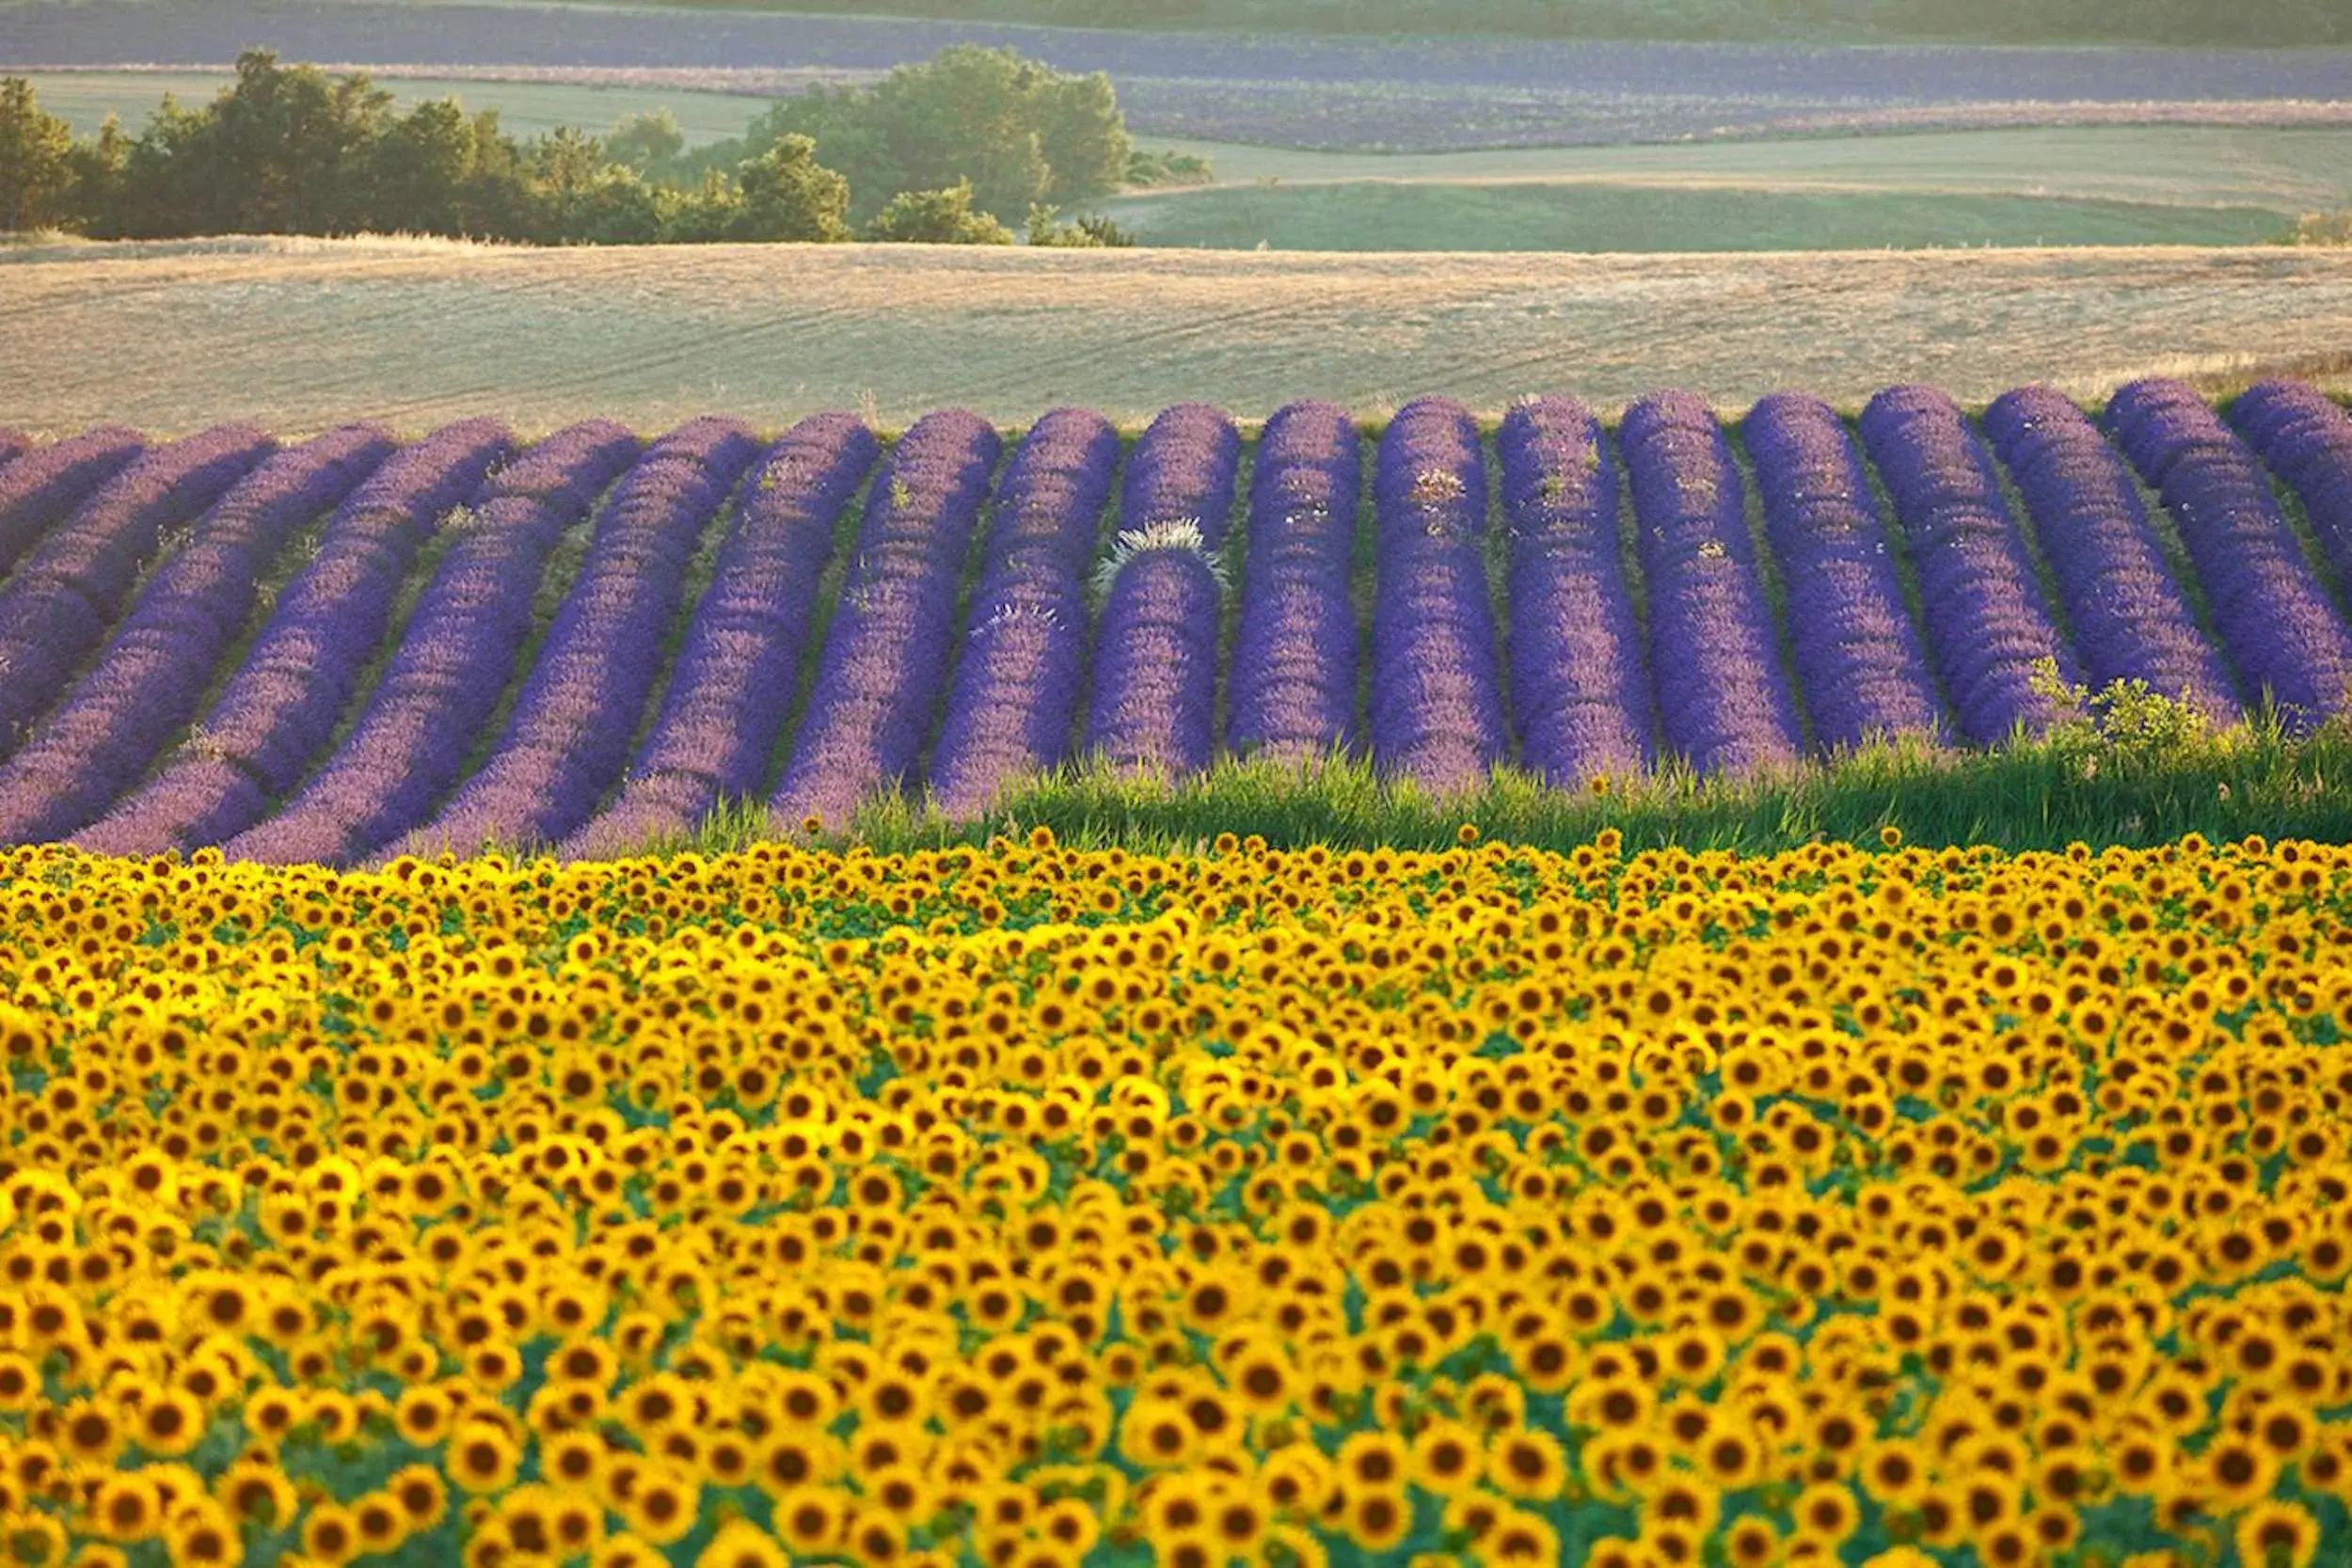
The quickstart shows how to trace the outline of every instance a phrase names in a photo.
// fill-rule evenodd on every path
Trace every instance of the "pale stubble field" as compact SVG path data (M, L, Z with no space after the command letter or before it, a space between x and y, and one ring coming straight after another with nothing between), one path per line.
M1604 407L1673 385L1737 409L1774 388L1802 387L1850 406L1894 381L1933 381L1968 402L2037 379L2090 400L2139 374L2184 373L2219 391L2276 372L2352 388L2352 252L2281 248L2145 248L1645 256L1083 252L906 246L721 246L543 250L399 240L233 241L124 245L24 245L0 255L0 424L56 432L115 420L162 432L246 418L288 434L368 417L415 430L465 413L495 413L528 430L601 415L649 428L717 409L776 426L818 407L856 406L890 427L950 404L1016 425L1058 404L1082 404L1134 421L1181 399L1205 398L1253 420L1294 397L1327 396L1370 417L1416 394L1443 393L1487 411L1534 389L1570 389Z

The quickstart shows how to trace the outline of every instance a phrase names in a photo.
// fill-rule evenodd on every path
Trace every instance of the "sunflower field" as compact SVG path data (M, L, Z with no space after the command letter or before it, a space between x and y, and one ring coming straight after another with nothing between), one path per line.
M1050 835L894 856L788 847L603 863L402 858L368 873L24 847L1 856L0 1562L765 1568L773 1564L2308 1564L2352 1536L2352 1203L2347 1203L2352 850L2260 840L2050 854L1824 844L1778 855L1511 849L1467 829L1443 850L1287 851L1228 836L1187 856L1059 847Z

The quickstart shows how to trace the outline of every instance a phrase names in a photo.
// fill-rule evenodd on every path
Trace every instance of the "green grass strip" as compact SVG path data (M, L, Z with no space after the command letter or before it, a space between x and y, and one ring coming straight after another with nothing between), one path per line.
M888 854L975 844L1047 828L1066 846L1154 853L1206 850L1222 835L1258 836L1274 847L1429 848L1456 844L1466 824L1486 839L1567 850L1614 828L1630 850L1663 847L1767 854L1819 842L1875 841L1889 827L1912 844L2063 852L2074 845L2146 847L2200 832L2215 842L2256 836L2352 843L2352 721L2340 721L2304 737L2284 734L2267 715L2229 733L2212 734L2173 704L2120 687L2076 696L2077 715L2048 735L1983 752L1937 752L1918 743L1887 743L1770 777L1705 779L1681 769L1566 792L1513 770L1500 770L1475 794L1434 799L1351 756L1302 767L1233 760L1178 783L1077 768L1026 783L980 819L951 821L914 799L886 798L869 804L845 832L818 836L820 846ZM736 852L777 834L756 801L725 803L691 839L642 847L645 854Z

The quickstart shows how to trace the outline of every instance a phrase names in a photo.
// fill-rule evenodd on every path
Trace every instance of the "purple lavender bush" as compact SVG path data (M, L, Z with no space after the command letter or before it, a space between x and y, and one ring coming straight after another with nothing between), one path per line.
M13 752L106 630L147 561L167 545L166 534L192 522L276 448L272 438L248 425L223 425L147 452L96 490L28 555L0 592L0 759Z
M2150 484L2158 488L2199 572L2218 636L2250 693L2265 693L2288 729L2304 730L2344 709L2352 682L2352 633L2310 565L2255 454L2193 389L2179 381L2150 378L2119 390L2107 408L2108 423L2120 445Z
M811 633L819 582L831 554L836 523L879 453L879 443L852 415L827 412L797 423L755 463L736 502L734 528L721 550L710 584L697 604L659 715L618 798L563 847L567 857L610 856L684 837L724 799L751 800L762 790Z
M2252 387L2231 406L2230 421L2298 498L2340 587L2352 587L2352 414L2313 386L2298 382L2270 381Z
M351 732L280 813L230 839L224 849L231 858L278 863L352 863L421 822L458 780L477 738L504 692L530 631L534 598L548 558L565 531L579 522L639 451L638 439L617 424L596 420L549 436L499 473L466 512L444 522L450 541L395 653Z
M1384 773L1409 780L1432 794L1450 795L1476 789L1508 755L1493 616L1483 553L1487 492L1485 462L1476 423L1467 409L1451 400L1424 397L1401 409L1379 442L1374 485L1378 544L1376 589L1372 630L1369 735L1374 764Z
M664 636L679 607L688 562L759 449L754 434L735 420L712 417L692 420L653 444L622 480L605 507L580 573L558 608L501 736L487 758L434 818L405 836L404 852L430 853L445 847L468 854L488 844L534 847L556 843L587 821L622 772L660 671Z
M136 431L107 425L21 453L0 470L0 573L8 570L100 485L112 479L141 453L144 442Z
M830 629L810 700L770 811L780 826L795 832L810 821L838 830L870 796L913 783L947 674L958 584L1002 446L994 427L967 410L929 414L900 437L869 495L849 578Z
M1930 387L1902 387L1883 391L1866 407L1861 423L1865 444L1892 499L1916 566L1928 638L1963 737L1981 747L2003 742L2019 730L2038 735L2058 716L2053 697L2037 687L2035 672L2040 661L2052 660L2065 684L2079 684L2079 666L2051 616L2023 537L1983 441L1948 396Z
M1216 568L1197 546L1157 541L1134 549L1120 566L1104 602L1098 626L1091 706L1083 747L1084 754L1110 769L1173 780L1206 768L1213 753L1217 622L1223 589Z
M1664 392L1632 404L1620 428L1620 440L1635 509L1638 551L1645 581L1651 667L1666 746L1700 773L1741 773L1793 765L1802 749L1802 733L1745 519L1745 486L1721 426L1706 402L1687 392Z
M981 815L1009 784L1061 764L1070 750L1082 683L1087 612L1084 580L1118 464L1120 438L1108 421L1090 412L1064 407L1045 414L1023 439L998 488L977 587L930 768L932 800L951 819Z
M1197 403L1170 406L1154 419L1130 455L1122 485L1117 546L1097 576L1105 592L1094 643L1093 686L1081 753L1116 770L1177 778L1207 768L1214 749L1216 659L1224 577L1218 554L1236 497L1239 436L1223 412Z
M1249 504L1247 565L1229 676L1228 750L1237 755L1297 762L1318 760L1346 752L1356 741L1359 653L1351 584L1360 481L1359 433L1347 412L1329 403L1301 402L1279 409L1266 422L1258 444Z
M2192 706L2219 727L2231 727L2243 718L2234 681L2216 648L2204 636L2168 565L2136 483L2122 458L2078 406L2053 388L2033 386L2006 393L1987 409L1983 426L2028 509L2058 585L2086 677L2095 688L2120 681L2143 680L2151 690Z
M42 842L61 836L90 821L139 780L159 751L195 713L215 671L251 610L261 576L296 530L337 504L393 450L393 441L378 429L354 426L278 452L253 470L199 519L190 543L168 559L143 591L102 656L24 748L0 768L0 843Z
M1941 703L1896 571L1889 539L1859 452L1841 420L1828 405L1809 396L1783 392L1762 399L1740 426L1762 498L1767 537L1783 577L1792 656L1819 747L1850 750L1876 740L1909 736L1936 740L1942 730Z
M1556 786L1583 788L1597 779L1638 774L1651 764L1655 712L1623 562L1619 521L1623 482L1596 416L1573 397L1547 396L1514 404L1497 436L1502 510L1509 550L1507 652L1513 713L1525 767Z
M75 839L84 847L103 853L144 855L221 843L260 820L317 757L356 695L362 670L382 642L396 596L434 521L475 494L492 465L507 453L510 437L496 420L477 420L452 424L387 458L337 509L310 561L278 597L270 617L216 699L152 781Z
M1131 453L1121 485L1120 526L1122 532L1146 531L1167 524L1193 523L1200 531L1202 546L1213 554L1222 547L1232 512L1241 446L1237 431L1225 411L1199 402L1172 404L1156 416Z

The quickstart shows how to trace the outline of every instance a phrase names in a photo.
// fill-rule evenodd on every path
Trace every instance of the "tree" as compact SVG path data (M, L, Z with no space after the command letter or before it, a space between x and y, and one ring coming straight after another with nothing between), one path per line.
M359 176L369 150L390 124L391 94L376 87L363 72L332 79L315 66L280 67L274 53L258 49L239 55L236 81L199 116L178 150L182 190L200 215L199 232L343 233L364 226L365 182Z
M71 161L72 191L64 203L72 222L87 229L102 229L110 225L119 204L133 141L123 132L119 116L109 113L95 138L75 144Z
M1045 204L1034 204L1029 212L1026 243L1034 246L1071 248L1129 248L1136 244L1135 236L1106 216L1096 214L1083 215L1070 224L1058 221L1058 209Z
M665 106L651 112L626 117L604 139L605 156L644 177L667 172L686 148L686 137L672 111Z
M960 181L974 186L974 207L1011 222L1037 201L1073 202L1095 199L1116 188L1126 173L1132 149L1107 77L1071 77L1009 50L961 45L944 50L930 61L898 67L872 87L819 87L778 103L752 126L743 141L699 153L706 166L721 166L758 153L787 134L812 136L825 166L846 174L852 190L852 219L868 219L898 193L952 188Z
M479 128L454 99L445 98L422 103L392 124L372 149L370 160L370 227L386 231L460 233L469 232L468 185L477 167Z
M72 134L68 122L40 109L30 81L11 76L0 82L0 230L24 230L58 220L74 182Z
M727 232L730 239L836 242L852 238L847 216L851 197L847 177L816 162L817 143L806 135L786 135L765 152L739 166L736 182L741 193L740 208Z
M1085 76L1063 76L1045 84L1040 92L1040 143L1051 173L1047 196L1063 205L1093 200L1111 194L1125 181L1134 150L1108 76L1099 72Z
M967 180L944 189L898 193L866 228L865 237L870 241L898 243L1010 245L1015 240L1011 230L991 214L975 211L973 187Z
M534 220L535 196L526 151L517 139L503 131L497 110L479 111L472 119L472 162L461 192L458 225L452 232L488 238L522 239L530 237Z
M225 231L210 221L211 206L189 173L199 166L204 113L183 110L173 94L166 93L143 134L130 142L113 179L114 200L95 215L91 230L101 238L163 238Z
M536 208L535 237L548 243L560 243L580 232L596 202L597 187L607 179L609 167L599 139L571 126L561 126L530 144L529 160Z

